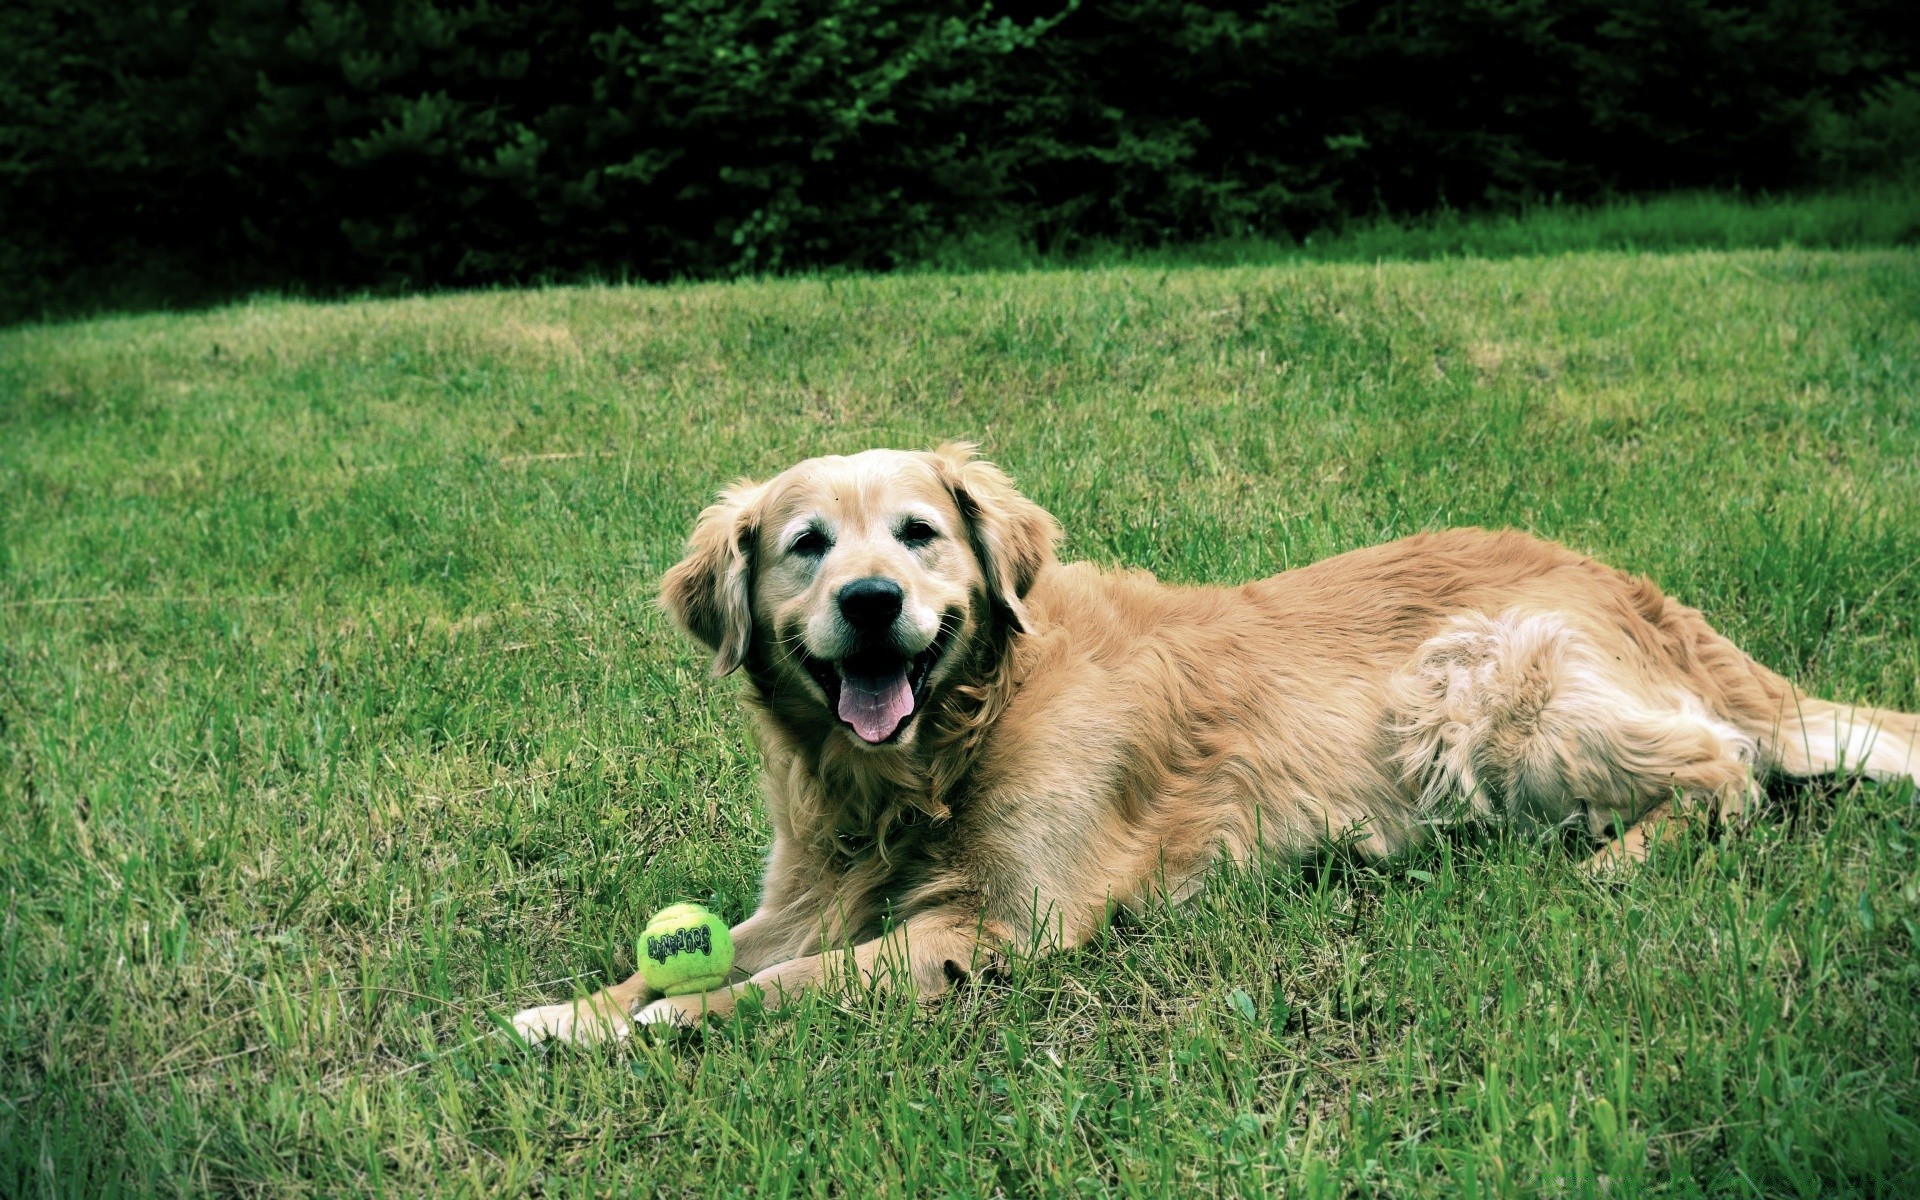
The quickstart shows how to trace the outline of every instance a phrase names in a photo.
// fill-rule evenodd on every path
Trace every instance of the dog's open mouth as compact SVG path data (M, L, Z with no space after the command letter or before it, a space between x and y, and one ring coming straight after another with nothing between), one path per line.
M944 652L951 633L951 624L944 621L936 638L924 651L910 657L891 649L861 650L833 662L802 653L803 664L821 688L837 716L865 743L877 745L895 740L926 704L932 669Z

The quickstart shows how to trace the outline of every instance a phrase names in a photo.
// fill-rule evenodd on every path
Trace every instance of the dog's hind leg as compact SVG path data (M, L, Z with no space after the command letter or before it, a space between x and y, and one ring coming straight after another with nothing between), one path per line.
M1784 774L1799 777L1854 773L1878 780L1909 779L1920 785L1920 715L1860 706L1849 706L1796 694L1788 698L1775 727L1764 732L1761 739L1771 762Z
M1748 801L1757 794L1757 786L1750 773L1712 793L1688 793L1676 790L1675 799L1663 802L1644 812L1631 824L1610 840L1583 865L1590 874L1605 874L1618 868L1645 861L1655 846L1676 840L1695 820L1704 819L1732 823L1744 815Z
M1644 861L1655 845L1672 840L1686 827L1684 819L1677 820L1673 804L1669 802L1655 806L1583 864L1590 873L1604 873L1619 867Z
M1661 647L1660 656L1711 708L1759 744L1761 770L1797 777L1852 773L1878 780L1911 779L1920 784L1920 715L1870 707L1844 705L1806 695L1785 678L1762 665L1712 628L1699 612L1663 596L1643 581L1635 586L1634 609L1645 624L1642 640Z
M1616 834L1586 864L1587 871L1601 873L1645 860L1655 846L1672 841L1696 821L1737 822L1760 797L1756 765L1761 753L1756 741L1731 724L1710 716L1698 699L1681 694L1669 708L1637 709L1625 704L1597 725L1601 739L1592 752L1592 760L1608 759L1619 780L1613 796L1646 797L1662 793L1667 797L1648 807L1587 802L1588 829L1598 838L1611 828ZM1595 789L1588 797L1604 796L1605 789Z
M1551 824L1581 820L1596 838L1618 831L1621 837L1592 861L1596 867L1643 859L1652 845L1679 830L1682 819L1708 814L1728 819L1740 814L1755 789L1756 739L1711 714L1698 698L1632 669L1630 647L1605 647L1576 623L1554 613L1507 613L1497 617L1464 615L1423 645L1395 682L1394 702L1402 765L1430 819L1445 820L1449 805L1465 804L1460 816Z

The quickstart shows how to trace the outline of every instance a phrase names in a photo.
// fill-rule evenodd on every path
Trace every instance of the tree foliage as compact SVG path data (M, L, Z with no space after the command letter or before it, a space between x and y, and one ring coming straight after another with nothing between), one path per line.
M286 282L431 284L598 274L707 275L832 263L877 267L913 260L952 235L990 228L1053 246L1092 236L1147 243L1214 235L1295 233L1351 215L1701 185L1780 187L1871 166L1882 145L1913 133L1919 41L1890 0L1010 0L1003 6L959 0L309 0L295 6L263 0L15 0L0 11L0 271L19 280L165 260Z

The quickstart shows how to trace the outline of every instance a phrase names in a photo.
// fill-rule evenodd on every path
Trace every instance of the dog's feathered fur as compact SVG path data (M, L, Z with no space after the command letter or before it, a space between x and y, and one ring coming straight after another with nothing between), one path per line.
M664 579L664 605L713 654L716 674L743 669L774 837L759 909L732 932L747 982L703 996L661 998L637 1015L639 976L580 1002L527 1010L515 1022L528 1036L622 1036L634 1021L684 1021L728 1009L743 986L761 987L773 1003L808 986L852 980L901 984L932 995L1002 946L1072 947L1095 933L1115 906L1194 887L1211 863L1266 849L1299 855L1336 838L1383 857L1415 844L1436 824L1459 819L1585 824L1596 838L1619 834L1595 859L1601 865L1637 858L1675 816L1737 813L1765 773L1809 775L1843 769L1920 779L1920 718L1811 699L1650 584L1523 533L1456 529L1360 550L1237 588L1172 588L1147 575L1056 562L1057 523L965 444L933 450L810 460L765 483L738 483L700 516L684 559ZM850 578L886 578L903 588L902 653L935 654L924 701L887 743L872 744L836 716L822 669L841 635L833 599ZM895 513L925 522L935 538L903 544ZM796 531L819 530L830 551L782 549Z

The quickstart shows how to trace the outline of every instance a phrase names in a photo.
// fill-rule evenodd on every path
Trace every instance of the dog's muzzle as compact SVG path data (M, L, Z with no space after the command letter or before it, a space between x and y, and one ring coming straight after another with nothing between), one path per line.
M864 744L880 745L895 741L924 707L929 695L931 672L950 642L955 623L944 619L932 643L913 655L894 646L891 631L899 611L899 588L888 583L894 594L890 600L882 591L855 592L851 605L847 594L872 581L862 580L843 588L838 602L850 627L865 635L857 648L837 660L822 659L800 650L802 662L839 718Z

